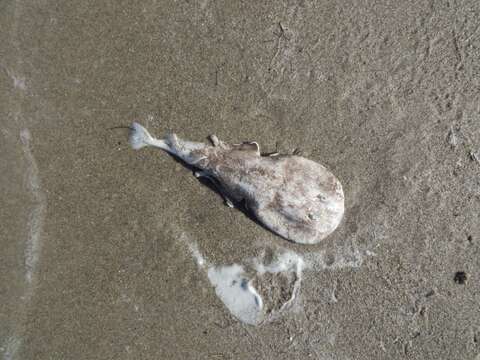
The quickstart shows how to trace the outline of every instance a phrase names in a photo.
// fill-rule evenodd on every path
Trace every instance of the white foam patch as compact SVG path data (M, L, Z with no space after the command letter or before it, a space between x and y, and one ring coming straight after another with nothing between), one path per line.
M255 325L261 321L262 317L262 311L263 303L262 299L247 277L242 266L235 264L230 266L216 267L210 267L208 270L208 277L215 289L216 294L220 298L231 314L246 324Z
M374 256L373 252L367 251L363 252L354 247L347 251L339 249L333 254L327 255L326 251L319 251L302 255L290 250L286 250L280 247L274 255L273 260L265 263L265 253L258 257L246 259L243 263L250 269L248 273L242 265L236 264L220 266L211 263L200 251L196 242L186 233L182 232L179 240L185 243L200 269L204 270L218 297L234 317L246 324L257 325L277 318L287 310L294 309L301 287L303 270L316 271L322 271L326 269L338 269L348 267L358 268L364 261L364 256ZM276 299L264 298L254 286L255 279L266 279L262 277L267 273L274 274L295 274L292 283L292 294L289 299L284 300L283 304L274 310L269 307L268 303Z
M236 264L221 266L211 265L209 261L202 255L196 243L187 234L182 233L179 239L187 245L199 268L205 269L209 280L214 289L216 294L233 316L246 324L257 325L265 320L263 311L264 301L252 283L255 276L267 273L294 272L297 276L291 298L286 301L282 306L280 310L281 311L292 303L295 299L300 289L301 279L301 274L303 267L303 260L301 256L293 252L285 252L279 255L275 260L268 264L264 264L259 257L246 261L252 264L257 275L251 276L247 275L243 266Z
M201 253L196 242L191 239L186 233L182 232L180 240L185 243L200 269L206 270L207 276L211 284L214 288L216 294L233 316L245 323L253 325L258 324L262 318L262 311L263 303L262 299L256 290L252 285L252 281L248 278L242 266L235 264L228 266L215 266L210 264Z
M41 247L41 235L46 207L46 197L41 188L41 184L39 178L38 172L39 173L37 164L33 156L30 143L31 139L31 135L28 129L23 129L20 133L20 139L23 146L23 150L27 164L27 172L26 176L27 182L27 186L32 195L34 204L29 217L28 228L29 233L26 242L25 255L26 279L28 283L32 282L40 255Z

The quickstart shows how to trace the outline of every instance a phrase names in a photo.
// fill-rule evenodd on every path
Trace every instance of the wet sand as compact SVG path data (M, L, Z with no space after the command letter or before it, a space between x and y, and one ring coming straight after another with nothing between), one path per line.
M293 2L223 2L207 1L88 2L5 1L0 4L0 188L0 358L5 359L476 359L480 358L480 38L480 5L477 1ZM225 206L220 196L195 178L190 170L161 151L153 149L131 150L124 127L137 120L158 136L173 131L186 138L202 142L212 132L226 142L257 141L263 151L289 152L299 147L305 156L326 165L341 180L346 198L345 218L337 230L318 246L302 246L289 243L257 225L242 212ZM273 316L255 326L243 323L228 310L205 265L199 265L200 253L215 270L239 264ZM259 259L265 263L285 252L295 253L306 263L301 273L259 275L252 264ZM284 311L278 311L296 292L293 301Z

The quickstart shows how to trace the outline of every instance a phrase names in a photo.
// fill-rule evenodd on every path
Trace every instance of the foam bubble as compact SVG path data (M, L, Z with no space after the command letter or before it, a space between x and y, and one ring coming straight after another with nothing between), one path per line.
M210 267L207 274L210 281L215 288L215 292L232 314L234 316L245 323L253 325L258 324L262 318L262 311L263 303L262 299L256 290L252 285L252 281L246 277L243 267L237 264L229 266L215 267Z

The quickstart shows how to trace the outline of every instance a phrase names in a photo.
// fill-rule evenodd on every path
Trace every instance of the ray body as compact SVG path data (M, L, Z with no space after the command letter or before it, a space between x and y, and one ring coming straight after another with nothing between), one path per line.
M130 141L133 148L138 149L148 145L158 147L180 158L189 164L199 169L196 176L207 176L217 183L228 204L244 201L247 207L263 225L275 233L296 243L307 244L317 243L333 232L340 223L344 212L344 196L341 184L331 172L323 166L311 160L295 155L261 156L258 144L254 142L230 145L221 141L215 136L211 137L213 145L183 140L172 134L160 140L154 138L141 125L133 123Z

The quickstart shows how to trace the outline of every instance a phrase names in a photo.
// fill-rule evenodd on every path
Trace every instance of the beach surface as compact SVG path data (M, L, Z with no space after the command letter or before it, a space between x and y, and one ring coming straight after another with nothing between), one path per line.
M480 360L480 2L476 1L194 1L5 1L0 4L0 359L314 359L327 360L422 359ZM158 149L131 150L126 127L136 120L160 138L171 131L188 140L205 141L210 133L229 143L257 141L262 151L288 153L300 148L303 155L328 167L341 181L345 195L345 217L336 231L318 245L304 246L288 242L255 223L244 212L226 207L220 195L182 164Z

